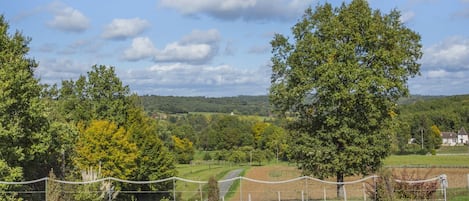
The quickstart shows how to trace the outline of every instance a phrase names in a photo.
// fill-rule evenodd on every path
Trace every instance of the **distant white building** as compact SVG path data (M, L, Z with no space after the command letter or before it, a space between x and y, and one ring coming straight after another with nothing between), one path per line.
M465 130L463 126L458 132L459 133L451 132L441 132L442 138L442 144L448 146L462 145L466 145L469 143L469 139L468 134Z
M458 134L458 143L463 144L467 144L469 143L469 139L468 134L465 130L463 126L459 131Z

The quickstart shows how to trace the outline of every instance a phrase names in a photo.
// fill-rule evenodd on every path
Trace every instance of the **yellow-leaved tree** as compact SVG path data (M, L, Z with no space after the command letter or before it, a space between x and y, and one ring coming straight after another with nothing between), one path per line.
M188 164L193 158L194 153L195 151L193 146L193 142L192 142L187 138L180 138L176 136L171 136L171 137L173 141L173 144L172 148L178 162L182 164Z
M88 168L99 169L101 177L115 177L123 179L128 179L137 168L135 160L136 160L138 151L136 144L130 141L130 134L123 128L119 128L115 123L104 120L94 120L88 127L80 129L79 137L75 147L76 154L73 160L75 166L81 170L87 170Z

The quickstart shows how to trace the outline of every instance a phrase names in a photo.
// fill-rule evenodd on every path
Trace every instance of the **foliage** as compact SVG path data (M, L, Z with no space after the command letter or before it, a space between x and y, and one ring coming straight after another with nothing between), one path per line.
M158 136L157 133L156 121L145 115L141 108L135 107L134 109L129 111L129 121L130 125L127 126L130 134L130 141L136 144L138 148L138 153L135 161L138 168L134 171L131 178L140 181L146 181L157 180L176 176L175 163L175 159L169 150ZM173 182L169 181L151 185L148 189L138 189L141 190L164 190L172 188Z
M75 81L71 80L67 81L62 81L62 87L59 91L59 95L58 100L61 101L61 108L67 121L71 121L76 123L80 122L84 122L88 123L92 120L100 120L105 119L117 123L119 126L124 124L126 120L126 114L125 112L129 107L131 103L127 97L130 96L130 90L128 86L124 86L115 73L114 67L109 67L102 65L93 65L91 71L88 72L86 77L82 75Z
M176 136L172 136L173 144L173 145L172 149L176 157L176 159L179 163L186 164L190 163L194 156L195 151L193 147L193 143L187 138L182 138L182 139Z
M254 145L255 143L256 147L261 147L262 133L264 133L265 129L269 126L269 123L263 122L257 122L252 126L252 130L254 141Z
M382 165L382 159L390 153L390 129L398 99L409 94L407 79L418 74L420 66L417 61L422 55L419 35L406 27L400 20L400 13L395 10L383 15L379 10L372 11L366 0L355 0L334 9L329 3L319 5L314 9L307 9L303 17L292 29L294 44L278 33L271 42L273 48L270 99L276 110L282 115L290 115L292 119L291 129L295 140L292 155L306 174L312 174L321 178L335 176L341 183L346 175L366 174L375 170ZM342 196L341 186L338 185L338 196Z
M10 167L7 163L7 162L0 158L0 181L8 181L6 182L18 181L22 179L23 177L22 167ZM8 191L15 190L14 186L4 184L0 184L0 200L3 201L15 200L17 201L22 199L17 198L17 193L8 193L4 191Z
M47 201L59 201L64 200L63 196L63 192L62 185L58 183L53 181L54 180L58 179L57 178L52 169L51 169L48 176L49 180L47 183L46 188L46 193Z
M47 174L46 165L38 166L46 156L50 137L46 131L48 127L48 123L45 114L45 107L40 98L42 87L34 76L34 71L38 65L34 59L28 57L30 39L23 36L21 32L17 31L13 34L8 33L9 26L2 15L0 15L0 160L4 161L3 165L14 169L23 171L24 179L34 179L41 175ZM0 176L0 180L6 179Z
M201 137L200 141L202 145L200 146L205 150L213 150L232 149L236 147L247 146L252 146L254 142L254 138L252 134L252 126L253 122L248 120L243 120L237 116L225 115L213 115L211 121L207 128L201 133Z
M90 126L81 129L78 140L76 144L76 154L73 159L74 164L78 170L85 170L90 167L96 169L100 168L101 170L100 174L104 177L114 177L124 179L129 178L137 168L135 161L137 157L137 149L136 144L130 141L130 133L126 131L122 128L118 128L116 124L105 120L96 120L91 122Z
M140 97L146 111L152 114L161 113L159 112L174 114L178 113L197 112L202 112L223 113L228 114L232 112L236 114L249 115L254 115L269 116L269 104L267 96L248 96L226 97L217 98L201 97L186 97L164 96L146 95Z
M262 135L262 140L263 148L268 150L273 153L275 153L277 161L280 159L286 159L286 153L289 145L288 144L287 132L282 128L278 126L272 125L268 125L270 126L266 127Z

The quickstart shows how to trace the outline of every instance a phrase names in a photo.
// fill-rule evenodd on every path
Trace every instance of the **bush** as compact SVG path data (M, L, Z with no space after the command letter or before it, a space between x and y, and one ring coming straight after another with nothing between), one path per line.
M435 193L438 188L438 181L431 181L419 183L408 183L404 181L416 181L423 180L427 177L429 172L422 177L418 176L415 171L409 172L405 169L398 175L393 174L390 170L384 169L386 170L382 170L378 173L379 177L375 179L373 183L368 183L366 190L368 196L373 200L385 201L392 200L428 200L433 198Z

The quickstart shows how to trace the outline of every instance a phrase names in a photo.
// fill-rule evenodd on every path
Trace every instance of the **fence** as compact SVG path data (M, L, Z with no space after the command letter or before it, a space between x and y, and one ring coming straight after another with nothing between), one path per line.
M16 182L6 182L0 181L0 189L8 189L0 191L0 199L20 197L24 200L45 200L49 201L64 200L170 200L178 201L191 200L207 200L207 181L198 181L175 177L152 181L132 181L109 177L85 182L75 182L44 178L32 181ZM379 192L386 188L386 182L378 176L371 176L358 180L339 183L321 180L306 176L288 180L278 181L266 181L243 177L237 177L218 181L219 186L231 186L231 188L220 188L220 200L249 201L266 200L270 201L291 200L305 201L320 200L374 200ZM397 191L404 198L415 200L446 200L447 179L445 174L431 179L416 181L409 181L393 180L394 184L392 191ZM343 197L337 197L337 184L343 184Z

